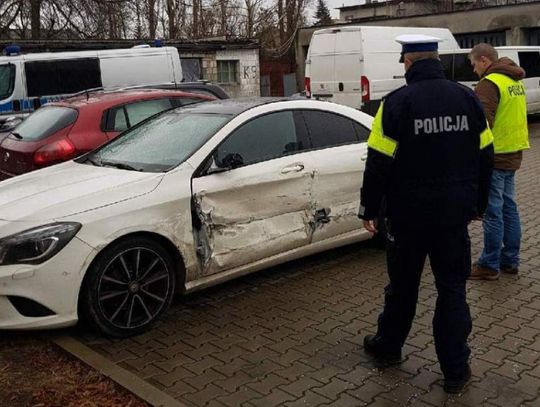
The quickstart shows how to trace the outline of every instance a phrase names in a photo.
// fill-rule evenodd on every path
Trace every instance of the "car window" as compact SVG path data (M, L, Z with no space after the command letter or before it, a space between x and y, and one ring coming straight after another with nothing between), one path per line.
M345 144L356 143L360 141L352 120L336 114L317 110L305 110L303 113L311 142L313 148L320 148L336 146Z
M528 51L526 52L518 52L520 66L524 69L526 74L526 78L536 77L540 77L540 52L538 51L532 52Z
M196 98L180 97L176 97L178 98L171 98L171 102L173 107L179 107L202 102L206 101L206 99Z
M361 142L367 142L368 138L370 134L370 129L356 122L353 122L353 126L356 132L357 139Z
M112 126L110 127L112 131L120 131L120 132L125 130L128 128L128 124L126 116L124 106L114 109L113 114L111 115L113 122L112 121Z
M130 129L95 152L88 156L96 165L101 165L105 162L130 166L141 171L155 172L164 171L175 167L183 162L215 134L224 124L230 120L230 116L225 115L196 113L184 110L180 111L174 110L159 116L153 120Z
M460 82L477 82L478 78L474 71L467 54L454 54L454 69L453 80Z
M129 126L131 127L138 123L155 114L173 107L172 102L167 98L162 99L158 99L143 101L125 105Z
M226 157L232 154L237 155L244 166L276 158L303 150L305 146L301 136L301 131L297 131L297 122L299 122L299 116L292 111L282 111L258 117L243 125L232 133L216 150L216 158L218 162L223 162Z
M14 129L14 133L16 133L24 140L34 141L43 139L68 126L74 123L78 115L77 110L70 108L58 106L45 106L34 112L26 119Z

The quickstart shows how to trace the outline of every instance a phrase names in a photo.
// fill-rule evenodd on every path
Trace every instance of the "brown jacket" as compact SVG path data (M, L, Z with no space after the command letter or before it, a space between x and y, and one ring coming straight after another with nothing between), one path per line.
M476 86L475 91L479 99L483 106L485 114L490 126L493 127L496 113L500 98L498 87L492 82L488 80L481 80ZM486 71L483 76L484 77L492 73L496 73L503 74L515 80L519 80L523 79L526 72L509 58L503 57L489 67ZM522 151L514 153L500 154L495 154L494 168L505 170L516 170L520 168L522 157Z

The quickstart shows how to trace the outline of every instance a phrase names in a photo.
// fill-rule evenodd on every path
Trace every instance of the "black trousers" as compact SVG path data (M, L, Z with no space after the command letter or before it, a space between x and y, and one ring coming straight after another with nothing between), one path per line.
M390 283L385 289L385 305L378 321L378 334L382 339L384 346L391 351L400 350L408 335L415 315L420 281L426 257L429 256L438 294L433 322L433 331L437 356L443 373L446 378L460 377L465 372L470 354L467 340L472 328L471 316L466 300L466 281L471 269L470 241L466 224L449 227L398 226L388 223L387 262Z

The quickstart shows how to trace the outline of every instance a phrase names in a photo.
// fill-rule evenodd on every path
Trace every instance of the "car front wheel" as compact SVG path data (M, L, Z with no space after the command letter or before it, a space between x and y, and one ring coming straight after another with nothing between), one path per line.
M89 269L81 290L81 311L84 317L98 329L107 335L115 337L125 337L141 333L150 327L166 310L170 304L175 290L175 269L170 254L152 239L141 237L131 237L118 242L107 248L103 251Z

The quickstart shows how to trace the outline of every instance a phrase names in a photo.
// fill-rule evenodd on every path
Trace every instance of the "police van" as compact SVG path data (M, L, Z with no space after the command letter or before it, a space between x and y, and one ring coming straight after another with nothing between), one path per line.
M0 56L0 121L8 116L19 115L33 111L46 102L58 100L84 90L99 88L117 87L156 83L178 83L182 81L182 70L178 50L173 47L138 47L123 49L45 53L21 54L19 47L10 46L5 49L6 56Z
M540 113L540 46L503 46L494 48L498 51L499 57L508 57L525 70L526 75L523 80L527 101L527 113L534 114ZM455 50L443 50L439 52L441 61L445 70L445 74L447 78L461 83L471 88L475 87L479 79L474 72L468 57L471 49L459 49Z
M422 34L440 38L439 49L458 49L459 45L449 30L444 28L394 27L370 26L346 26L323 29L315 31L312 37L308 51L306 63L305 92L313 98L321 98L362 110L373 115L376 111L382 97L391 91L405 84L403 64L399 63L401 45L394 40L397 36L407 34Z

